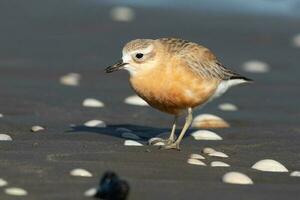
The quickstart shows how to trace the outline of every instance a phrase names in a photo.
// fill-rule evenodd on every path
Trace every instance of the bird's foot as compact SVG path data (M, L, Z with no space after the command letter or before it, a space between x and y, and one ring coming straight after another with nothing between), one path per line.
M161 146L162 149L174 149L180 151L179 143L175 142L164 146Z
M172 144L174 141L175 140L168 138L170 139L155 138L153 138L149 140L149 145L165 146L166 145Z

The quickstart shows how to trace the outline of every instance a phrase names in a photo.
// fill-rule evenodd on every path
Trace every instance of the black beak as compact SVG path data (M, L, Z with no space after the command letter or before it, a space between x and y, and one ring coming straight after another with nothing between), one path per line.
M116 71L117 71L123 68L123 66L124 66L129 63L124 63L123 60L121 60L119 61L115 64L111 66L110 66L105 69L106 73L110 73Z

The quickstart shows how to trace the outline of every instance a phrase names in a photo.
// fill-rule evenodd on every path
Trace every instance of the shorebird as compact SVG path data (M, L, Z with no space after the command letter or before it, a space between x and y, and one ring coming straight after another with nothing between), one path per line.
M138 39L128 42L124 47L122 53L122 59L117 63L106 68L106 72L109 73L123 69L129 71L130 77L130 84L135 92L151 106L163 112L174 115L174 121L169 139L153 141L164 143L163 149L180 149L179 145L181 141L192 122L192 112L193 108L200 106L226 92L229 87L243 83L251 82L252 80L247 78L224 67L209 49L201 45L181 39L173 38L162 38L158 39ZM175 134L176 125L178 117L187 110L185 123L177 139L176 140Z

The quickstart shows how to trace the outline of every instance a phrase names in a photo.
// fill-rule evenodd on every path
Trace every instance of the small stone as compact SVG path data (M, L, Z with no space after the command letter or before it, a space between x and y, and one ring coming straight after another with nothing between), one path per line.
M98 189L94 187L95 188L91 188L87 190L84 192L84 196L89 197L94 197L98 190Z
M220 110L227 111L237 111L238 110L237 106L233 105L235 104L227 103L223 103L218 106Z
M106 127L106 125L103 121L99 120L91 120L86 122L85 121L84 126L89 127L98 127L102 128Z
M12 141L12 140L11 136L10 136L6 134L0 134L0 141Z
M0 179L0 187L6 186L8 184L7 181L1 178Z
M24 196L28 194L27 191L21 188L16 187L12 187L10 188L6 188L5 191L6 194L16 196Z
M134 19L135 15L135 13L133 9L129 7L122 6L118 6L113 8L112 8L110 12L111 17L114 21L127 22L132 21Z
M202 156L203 155L192 153L194 154L190 154L190 158L193 159L200 159L201 160L206 158Z
M224 154L226 153L215 151L217 152L214 152L207 155L214 157L228 158L228 155Z
M207 154L211 154L215 152L216 152L216 150L212 148L208 147L204 147L206 148L203 148L202 153Z
M136 141L132 140L125 140L124 145L127 146L142 146L144 145Z
M205 166L207 165L203 162L197 159L189 158L187 162L188 163L194 165Z
M194 137L195 140L222 140L222 137L211 131L207 130L199 130L190 134Z
M242 66L243 69L248 72L255 73L265 73L269 71L270 69L269 65L267 63L257 60L252 60L245 62Z
M104 107L104 103L96 99L90 98L88 98L84 100L82 104L83 106L88 107Z
M124 134L123 132L121 136L123 137L123 138L135 140L140 140L141 138L135 134L130 132L124 132Z
M80 78L81 78L80 74L74 73L70 73L66 75L61 77L60 79L60 83L64 85L73 86L78 86L79 84Z
M293 46L298 47L300 47L300 34L298 34L294 36L292 40L292 42Z
M126 128L120 127L115 130L118 132L132 132L132 130Z
M31 129L32 132L36 132L44 130L45 129L41 126L35 125L36 126L32 126Z
M230 127L229 123L227 122L223 119L215 115L209 114L201 114L196 117L195 118L192 123L192 127L199 128L226 128Z
M283 165L277 161L270 159L266 159L256 162L252 167L252 168L257 170L269 172L288 172L288 169Z
M230 165L224 162L218 161L214 161L210 163L210 166L213 167L230 167Z
M253 184L253 181L246 175L242 173L238 172L229 172L227 173L222 177L222 181L225 183L234 184L239 184L246 185Z
M291 172L290 176L295 177L300 177L300 171L295 171Z
M77 169L74 169L70 171L70 175L75 176L88 177L92 177L92 174L88 171L84 169L80 168L75 168Z
M132 95L134 96L130 96L125 99L124 102L127 104L139 106L148 106L148 103L138 96L136 95Z

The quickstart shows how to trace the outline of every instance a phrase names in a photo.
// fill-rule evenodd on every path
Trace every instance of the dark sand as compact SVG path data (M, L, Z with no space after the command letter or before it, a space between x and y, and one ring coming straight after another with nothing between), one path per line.
M288 18L233 15L225 15L192 11L136 8L136 19L129 23L112 22L108 13L111 7L84 1L52 1L44 2L38 1L0 1L0 113L4 113L4 118L0 118L0 133L7 133L13 137L13 142L0 142L0 177L6 179L10 185L24 188L29 192L29 196L17 198L34 200L49 199L89 199L83 196L83 192L97 184L102 174L107 170L114 170L131 184L130 200L178 199L222 199L234 200L300 199L300 178L292 178L286 173L262 173L251 169L252 164L261 159L270 158L280 161L290 170L300 170L300 161L299 62L300 50L291 46L291 37L300 32L299 20ZM151 137L167 130L171 126L172 117L147 107L130 106L123 103L124 98L134 93L128 85L128 76L126 72L105 74L103 69L120 58L122 45L127 41L136 38L156 38L169 36L179 37L200 43L211 48L225 65L255 80L255 84L232 89L223 97L207 105L204 109L196 111L195 115L207 112L221 116L231 123L232 128L215 130L225 139L223 141L209 142L196 141L190 137L186 137L181 146L183 151L162 151L154 147L125 147L115 128L120 127L131 128L146 140ZM189 153L199 153L204 146L211 146L230 155L229 159L215 159L209 158L204 161L223 160L233 166L230 168L217 168L193 166L186 163ZM225 172L235 170L245 173L251 177L256 184L250 186L229 185L222 183L221 178ZM254 59L262 60L270 64L271 72L264 74L249 74L242 71L240 67L243 62ZM76 72L82 75L81 85L77 87L62 86L59 82L59 77L70 72ZM70 128L69 124L79 125L91 119L100 119L109 124L108 128ZM82 100L91 96L105 102L105 107L100 109L86 108L81 106ZM69 170L79 167L87 169L93 173L93 178L70 177ZM217 105L222 102L232 102L241 109L237 112L225 112L217 109ZM45 131L36 133L30 132L31 126L37 124L47 127ZM0 199L18 199L6 195L0 188Z

